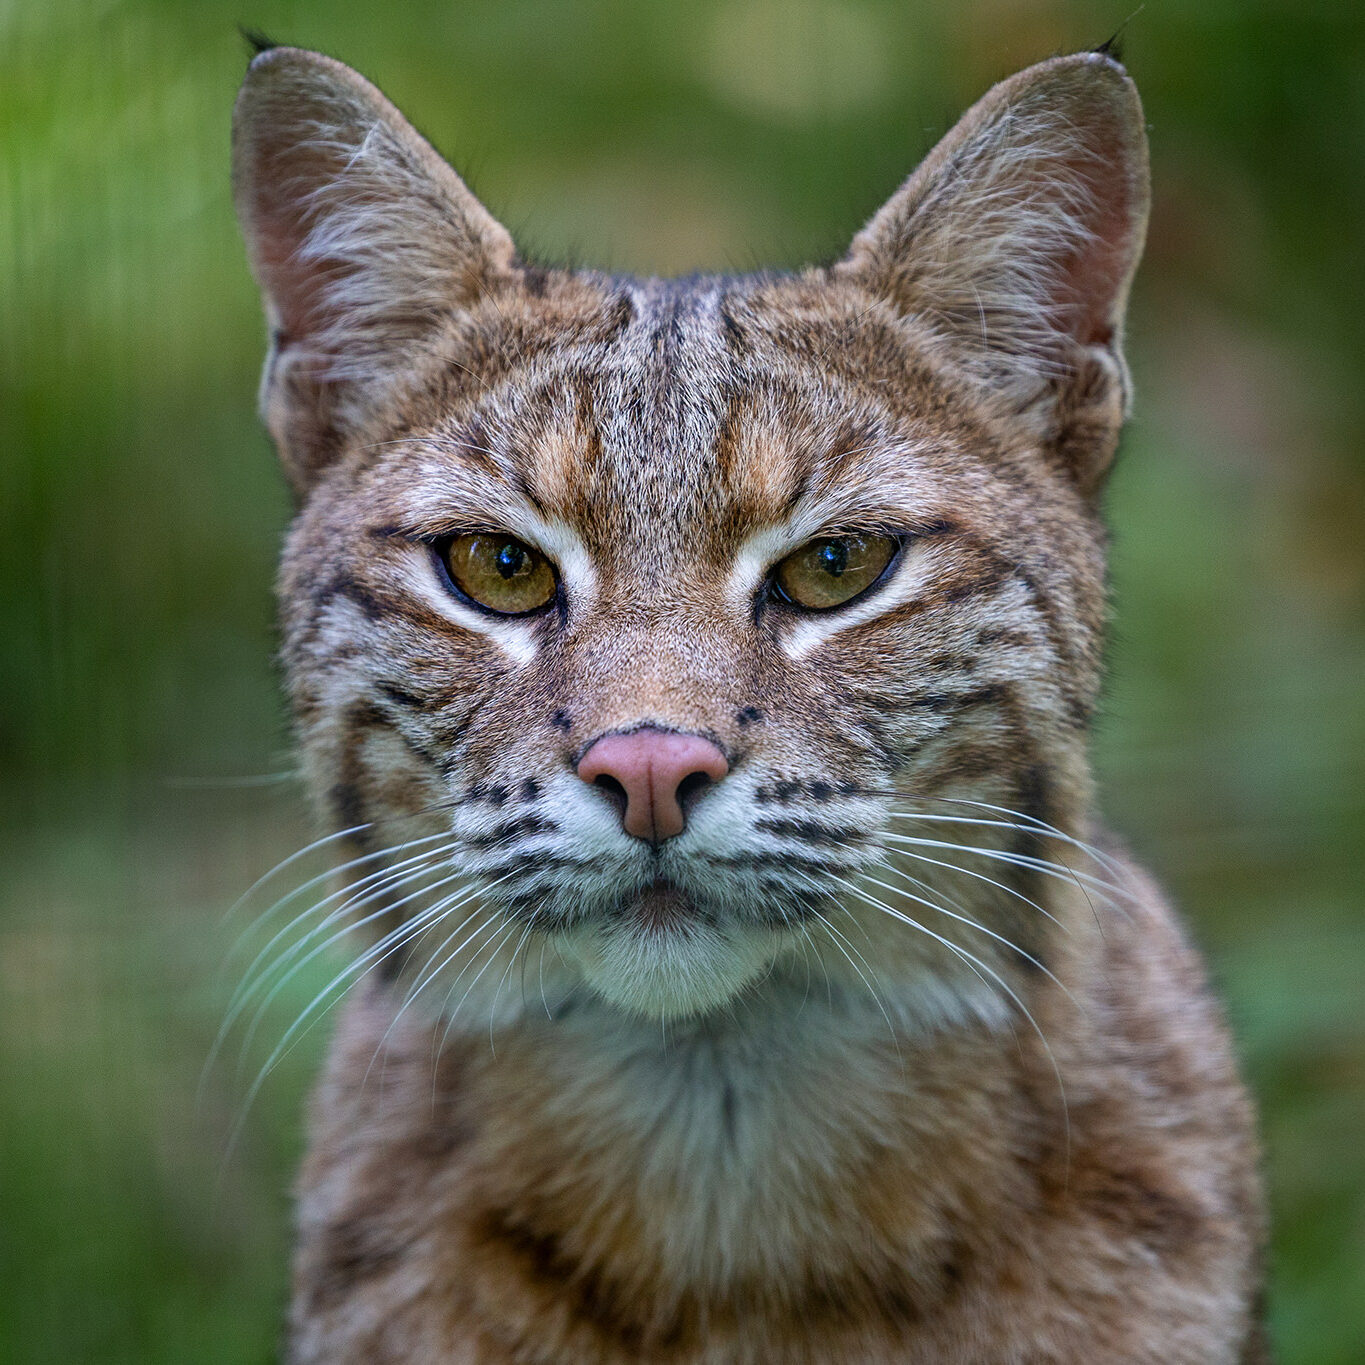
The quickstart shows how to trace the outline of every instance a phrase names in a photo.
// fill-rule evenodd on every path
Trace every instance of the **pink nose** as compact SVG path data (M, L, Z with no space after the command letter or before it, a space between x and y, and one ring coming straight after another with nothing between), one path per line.
M623 828L631 836L657 843L681 834L685 826L684 800L700 787L723 778L728 771L727 758L717 745L697 735L669 733L648 726L628 733L609 734L595 741L578 762L576 773L583 781L606 788L624 797Z

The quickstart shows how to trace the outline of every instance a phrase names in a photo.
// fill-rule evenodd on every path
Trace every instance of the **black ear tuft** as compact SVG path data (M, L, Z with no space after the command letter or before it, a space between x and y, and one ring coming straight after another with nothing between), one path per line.
M1123 44L1128 27L1142 12L1146 5L1139 5L1138 9L1128 16L1114 33L1105 41L1092 50L1095 54L1107 57L1122 66L1123 62Z
M1121 65L1123 64L1122 45L1122 30L1120 30L1092 50L1095 54L1107 57Z
M239 32L251 50L252 57L280 46L258 30L239 25Z

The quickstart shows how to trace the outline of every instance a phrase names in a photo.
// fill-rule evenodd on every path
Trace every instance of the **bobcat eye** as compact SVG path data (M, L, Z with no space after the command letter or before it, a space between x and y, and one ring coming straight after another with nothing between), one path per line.
M774 571L774 583L781 596L796 605L809 610L825 610L847 603L868 589L880 579L898 550L900 541L894 536L849 534L812 540L781 561Z
M525 615L545 607L556 598L557 582L553 567L544 555L519 540L503 534L479 532L461 535L436 548L449 579L458 592L479 606L502 615Z

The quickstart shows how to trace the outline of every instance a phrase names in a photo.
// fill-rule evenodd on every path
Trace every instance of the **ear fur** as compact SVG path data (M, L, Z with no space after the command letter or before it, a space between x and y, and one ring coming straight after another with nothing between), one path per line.
M1089 494L1103 481L1127 407L1129 383L1120 345L1126 301L1143 243L1149 203L1147 150L1140 102L1131 79L1107 53L1089 53L1042 62L993 87L959 122L856 238L836 271L891 300L908 322L927 332L941 354L984 390L997 392Z
M362 422L384 390L420 368L439 342L444 323L510 271L516 252L511 239L446 163L376 88L349 68L320 54L284 46L264 50L252 61L235 105L233 123L233 183L235 203L271 330L271 349L261 387L262 411L296 490L302 492Z

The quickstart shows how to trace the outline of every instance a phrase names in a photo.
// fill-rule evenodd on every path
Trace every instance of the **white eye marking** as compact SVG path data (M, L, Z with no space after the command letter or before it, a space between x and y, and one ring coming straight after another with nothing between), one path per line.
M741 611L745 611L754 592L771 567L819 532L822 521L814 513L806 512L781 525L768 527L750 536L738 550L725 590L726 601Z
M596 595L597 579L591 557L578 535L568 524L558 519L547 522L528 518L511 528L519 537L545 554L557 568L571 611L587 606Z
M412 555L405 557L400 572L401 583L407 592L463 627L487 637L518 667L526 666L536 655L536 637L533 625L526 619L497 617L478 610L461 601L440 583L429 553L424 547L414 546Z

